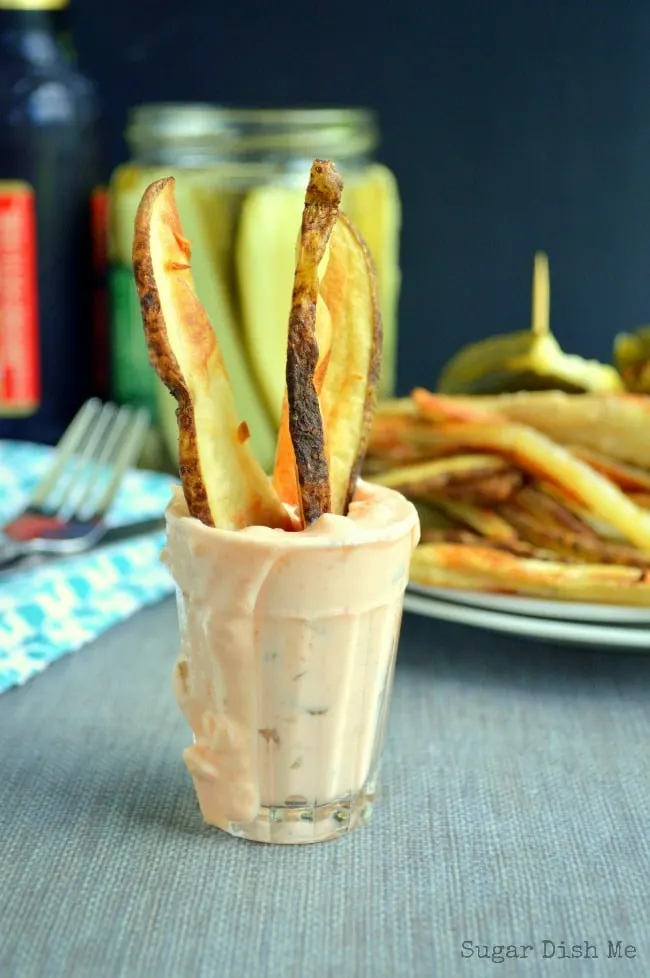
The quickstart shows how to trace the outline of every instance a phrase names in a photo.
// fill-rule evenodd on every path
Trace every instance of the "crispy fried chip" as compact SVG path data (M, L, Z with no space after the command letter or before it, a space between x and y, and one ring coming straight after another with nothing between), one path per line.
M558 555L552 551L536 547L528 542L515 538L502 540L486 539L478 534L464 529L443 529L424 530L421 539L422 543L456 543L468 546L489 547L490 549L503 550L516 556L531 557L541 560L558 561ZM572 557L562 558L562 562L575 562Z
M478 454L449 456L386 471L375 476L372 481L384 486L404 491L405 487L413 488L420 483L428 488L441 488L455 481L464 481L473 477L481 477L505 470L508 466L508 462L498 455Z
M636 505L612 483L541 433L521 425L500 425L451 423L439 425L432 429L431 438L458 449L474 449L486 452L502 452L528 472L558 485L568 494L586 506L598 516L618 528L625 538L642 549L650 549L650 515Z
M442 423L447 422L490 423L509 420L505 414L500 414L497 407L488 406L483 410L478 402L480 400L495 400L484 398L451 396L451 395L434 394L422 388L415 388L412 393L412 398L418 410L419 414L431 422Z
M521 594L563 600L598 602L623 605L650 606L650 577L646 571L628 567L605 565L587 565L523 558L491 548L451 543L418 545L413 556L411 567L412 580L426 586L453 587Z
M567 394L557 391L521 392L491 396L436 396L420 389L413 395L419 407L425 408L425 403L430 397L428 416L433 420L439 420L443 417L449 420L478 420L478 415L488 413L495 421L495 415L505 417L512 422L529 425L564 445L580 445L624 462L650 469L650 438L646 435L650 424L650 396L627 394Z
M403 397L401 398L386 398L378 401L376 408L375 418L394 417L402 417L413 418L417 417L417 408L411 397Z
M136 216L133 249L133 264L150 361L160 378L176 399L179 434L179 468L185 498L190 514L208 525L231 529L260 524L287 529L291 528L290 518L252 452L248 439L242 440L240 423L219 345L209 320L195 293L190 266L190 244L184 237L174 198L174 178L167 178L151 184L144 194Z
M515 506L531 516L538 525L556 528L561 532L567 532L579 537L592 540L598 540L597 532L586 523L562 502L532 486L525 486L514 495L513 502Z
M329 263L321 284L321 293L332 317L332 337L331 350L320 398L327 436L333 513L345 515L354 494L367 449L372 423L380 372L382 345L382 327L374 268L369 251L359 233L344 214L340 215L331 237Z
M578 446L569 446L574 455L601 473L624 490L650 492L650 472L643 469L625 464L593 450Z
M451 482L441 491L446 498L460 502L473 503L480 505L492 505L507 501L522 485L525 479L524 473L516 468L508 468L502 472L474 478L466 481Z
M596 516L584 506L568 495L558 486L544 480L540 480L530 483L545 495L561 503L563 507L575 515L580 521L588 526L601 538L607 540L623 541L625 538L620 531L602 519Z
M300 504L300 497L295 455L289 427L289 407L287 394L285 390L282 408L273 476L273 484L279 496L286 504L299 510ZM319 359L314 375L314 386L316 393L320 394L325 373L329 361L331 345L331 316L323 299L319 296L316 309L316 339L319 351Z
M504 518L494 511L469 504L447 500L438 498L435 503L445 515L451 517L460 523L476 531L489 540L495 542L514 541L517 536L517 532Z
M405 398L385 402L375 422L371 443L372 480L394 486L426 507L426 513L441 511L444 519L423 522L422 541L411 564L411 581L424 585L520 594L565 600L650 606L650 472L637 448L646 442L643 421L650 419L650 398L603 395L567 395L551 392L484 397L442 396L416 388L409 404ZM485 458L501 458L505 465L480 471ZM467 478L452 476L466 468Z
M331 510L332 499L323 421L315 379L319 363L319 350L316 335L316 311L319 292L319 267L338 216L342 187L341 179L332 163L317 160L313 163L306 193L294 281L288 336L286 378L288 425L298 475L300 519L303 526L311 524L322 514ZM279 465L284 467L286 455L280 455ZM278 440L282 449L282 431Z
M523 539L534 545L554 552L557 556L587 563L613 564L644 568L650 568L650 551L643 551L628 545L602 540L596 535L582 535L565 527L547 522L541 522L533 515L514 504L509 504L500 508L500 513L512 526Z

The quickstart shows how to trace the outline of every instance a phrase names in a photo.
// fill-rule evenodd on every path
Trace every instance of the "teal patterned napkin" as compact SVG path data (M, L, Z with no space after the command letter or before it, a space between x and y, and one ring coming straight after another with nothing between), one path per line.
M173 592L173 581L159 557L165 536L163 532L106 546L86 554L50 562L30 569L0 575L0 693L27 680L67 653L75 651L143 607L159 600ZM51 460L53 449L28 443L0 441L0 526L19 511ZM161 515L169 500L174 479L164 474L133 470L125 477L107 522L114 526Z

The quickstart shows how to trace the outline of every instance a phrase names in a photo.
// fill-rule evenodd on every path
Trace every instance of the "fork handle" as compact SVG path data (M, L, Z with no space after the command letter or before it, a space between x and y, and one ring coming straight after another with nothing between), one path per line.
M25 547L13 540L5 534L0 533L0 568L11 564L25 554Z

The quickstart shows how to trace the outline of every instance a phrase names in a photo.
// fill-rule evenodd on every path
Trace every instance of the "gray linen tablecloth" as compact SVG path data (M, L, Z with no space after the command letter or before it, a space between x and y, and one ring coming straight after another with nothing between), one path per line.
M0 697L0 978L355 978L593 977L650 976L650 657L554 649L406 616L384 767L384 795L370 827L336 842L298 848L252 845L203 826L180 755L189 735L171 696L170 675L177 648L174 604L169 602L149 610L26 685ZM464 943L533 946L525 958L489 961L462 956ZM561 958L562 944L594 947L598 958Z

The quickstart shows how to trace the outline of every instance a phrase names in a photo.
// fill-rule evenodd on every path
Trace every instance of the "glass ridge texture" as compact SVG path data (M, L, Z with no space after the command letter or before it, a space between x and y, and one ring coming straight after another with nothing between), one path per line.
M420 534L416 510L396 492L363 488L360 507L350 518L327 514L316 528L298 533L284 533L259 527L237 532L215 530L188 518L178 495L167 514L168 543L166 559L177 585L181 649L174 673L174 695L191 728L194 741L183 753L205 821L233 835L258 842L287 844L321 842L345 834L368 821L374 803L411 553ZM390 519L382 525L364 523L364 506L390 509Z

